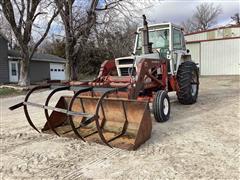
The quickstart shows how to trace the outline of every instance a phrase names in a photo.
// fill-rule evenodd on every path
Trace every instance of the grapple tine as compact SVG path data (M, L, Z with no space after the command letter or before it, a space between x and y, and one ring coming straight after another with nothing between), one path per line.
M68 108L68 111L72 111L73 104L77 96L78 96L82 93L87 92L92 90L92 87L87 88L83 89L82 89L76 92L70 101ZM70 123L72 129L76 136L83 140L85 143L85 140L80 134L74 124L72 117L72 115L68 115L67 118L67 119Z
M62 87L54 89L48 96L45 103L45 106L48 106L50 100L52 96L56 93L60 91L67 90L71 89L70 88L70 86L65 86L67 87ZM49 128L57 135L60 136L52 125L50 119L49 112L48 114L48 109L44 109L45 117L46 117Z
M38 86L29 91L23 102L11 107L10 109L15 109L23 106L24 112L28 122L32 128L38 132L40 132L33 123L29 114L28 105L44 109L44 112L47 120L42 132L50 130L59 136L60 135L71 136L74 134L79 138L84 141L96 142L99 143L104 144L110 147L116 147L131 150L135 149L145 142L151 135L151 129L152 127L148 101L144 101L130 100L122 98L123 99L117 99L120 88L100 88L102 95L99 99L97 94L95 98L88 95L92 93L95 93L96 89L92 87L81 87L73 89L69 86L59 87L53 90L48 96L44 105L39 104L27 101L31 94L36 90L50 87L50 85L46 86ZM55 107L49 106L49 102L54 94L60 91L67 90L75 91L76 89L78 90L72 97L68 96L62 96L58 101ZM48 110L52 110L52 114L49 114Z
M28 122L32 128L36 130L39 134L40 132L36 127L32 121L28 112L27 105L24 105L24 112Z
M99 119L99 118L98 116L95 120L97 129L98 131L98 133L103 143L104 143L108 146L112 148L112 147L105 138L103 134L102 129L100 126Z
M46 85L42 86L37 86L30 90L27 94L24 100L24 102L27 102L30 96L33 92L37 90L50 88L51 85ZM32 121L28 112L27 105L22 106L24 107L24 112L28 122L32 128L36 130L36 131L40 133L40 132L36 127Z
M19 108L23 106L25 104L22 102L15 105L10 107L9 106L9 110L13 111L14 110Z
M95 115L96 119L95 118L96 125L98 132L99 135L102 141L108 146L112 148L112 147L105 138L102 131L102 127L100 126L99 119L99 110L101 106L102 108L102 102L105 97L110 94L118 91L118 89L116 88L109 90L104 93L100 98L98 101L98 102L96 106L96 111Z

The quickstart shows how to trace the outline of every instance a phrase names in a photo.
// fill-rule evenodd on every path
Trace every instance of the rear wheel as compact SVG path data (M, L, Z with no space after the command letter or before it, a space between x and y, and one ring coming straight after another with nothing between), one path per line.
M170 101L167 92L163 90L161 90L157 92L155 97L153 101L153 113L156 121L159 122L164 122L168 120L170 115Z
M198 69L195 63L190 61L185 61L187 62L184 62L179 66L177 74L177 80L179 88L179 91L177 92L177 96L180 103L182 104L186 104L186 105L195 103L197 101L199 85L199 80Z

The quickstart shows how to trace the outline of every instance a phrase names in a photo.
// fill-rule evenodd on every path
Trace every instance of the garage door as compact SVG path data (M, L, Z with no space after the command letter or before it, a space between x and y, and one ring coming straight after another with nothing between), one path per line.
M51 80L65 80L65 68L64 64L60 64L52 63L50 65L50 76Z
M201 45L201 74L204 75L238 75L239 73L239 64L240 50L239 52L240 46L240 39L230 39L228 40L212 41L202 42Z

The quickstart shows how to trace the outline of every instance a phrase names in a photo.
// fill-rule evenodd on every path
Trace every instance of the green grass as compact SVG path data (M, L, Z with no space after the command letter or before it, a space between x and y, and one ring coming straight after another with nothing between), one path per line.
M6 97L19 95L24 94L24 91L17 90L12 88L0 88L0 97Z

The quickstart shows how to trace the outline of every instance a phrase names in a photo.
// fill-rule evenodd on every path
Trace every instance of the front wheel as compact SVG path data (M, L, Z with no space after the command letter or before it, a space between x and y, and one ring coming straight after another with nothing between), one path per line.
M159 122L164 122L168 120L170 116L170 101L167 92L163 90L161 90L157 92L155 97L153 101L153 113L156 121Z

